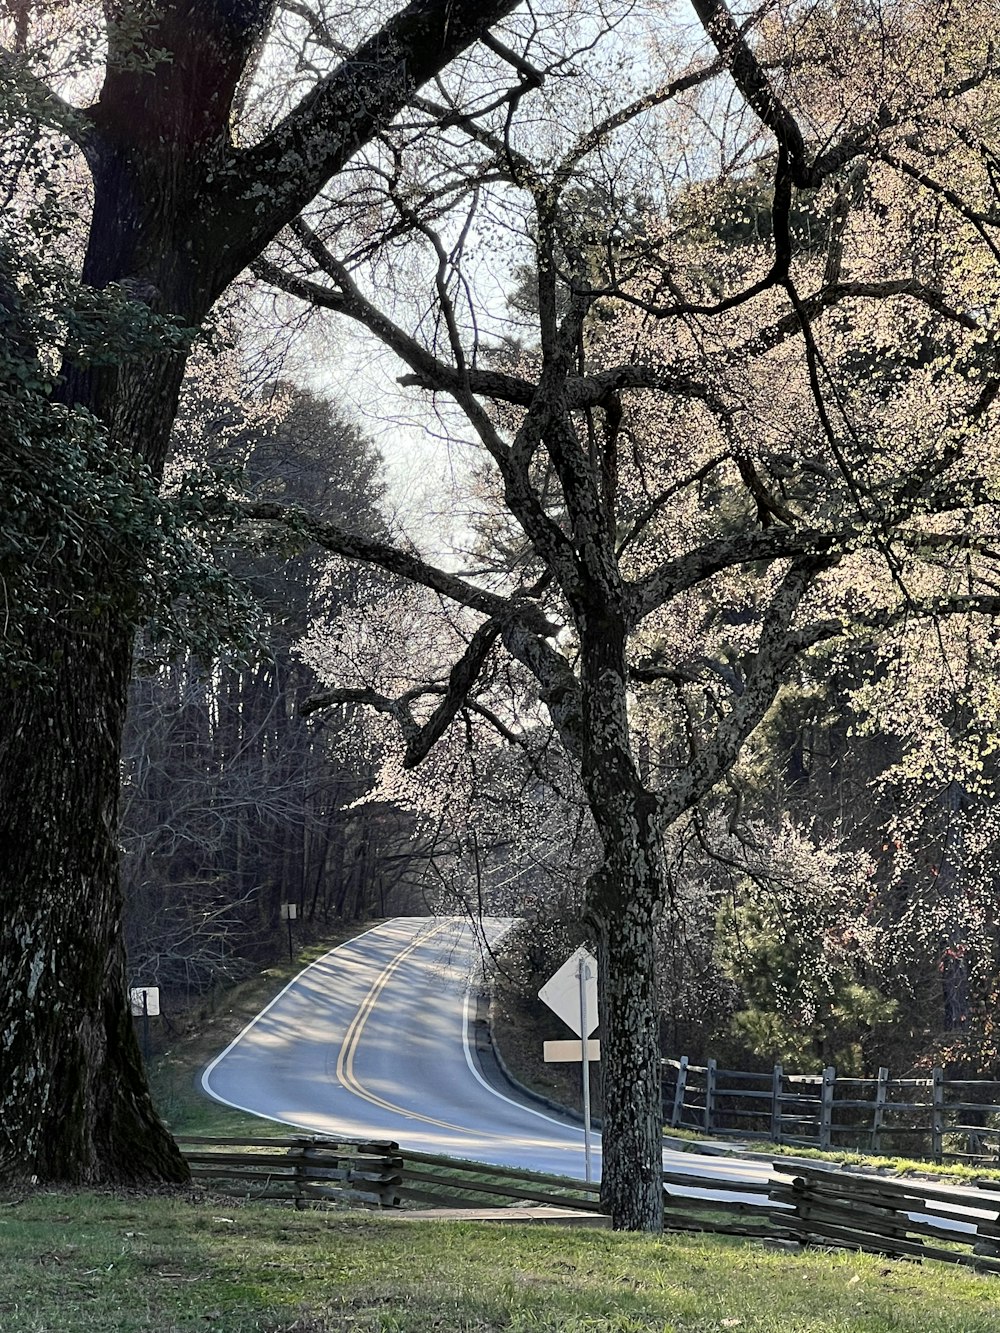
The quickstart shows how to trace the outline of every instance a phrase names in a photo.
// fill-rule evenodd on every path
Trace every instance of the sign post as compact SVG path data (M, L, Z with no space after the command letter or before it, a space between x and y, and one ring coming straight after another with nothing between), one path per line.
M581 956L578 961L579 1000L580 1004L581 1066L584 1125L585 1179L588 1184L592 1181L592 1168L590 1135L591 1125L590 1084L588 1050L588 1039L592 1028L589 1024L587 984L592 974L590 966L585 956ZM596 970L593 974L596 982Z
M294 960L292 937L292 922L297 919L297 904L293 902L286 902L281 904L281 918L287 922L288 942L289 960L291 964Z
M129 991L130 1007L131 1012L134 1017L142 1016L143 1046L143 1053L146 1063L150 1058L150 1037L149 1018L160 1014L159 987L143 986L131 987Z
M588 1038L598 1025L597 968L596 958L582 945L539 991L538 995L580 1038L579 1042L545 1042L545 1061L581 1061L581 1069L584 1124L585 1176L588 1183L592 1181L590 1086L589 1067L591 1061L600 1058L599 1043Z

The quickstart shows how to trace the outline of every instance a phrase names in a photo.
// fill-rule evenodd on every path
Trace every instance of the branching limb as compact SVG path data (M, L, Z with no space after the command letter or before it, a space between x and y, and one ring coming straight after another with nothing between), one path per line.
M780 526L761 531L745 532L715 539L694 550L663 562L651 573L630 586L632 609L631 623L636 624L648 614L678 594L712 577L723 570L762 561L770 562L781 559L818 559L848 548L860 535L856 529L837 531L823 529Z
M335 289L287 272L268 260L260 259L253 264L253 271L261 280L320 309L326 309L345 316L368 328L384 345L397 354L415 373L402 377L401 382L436 392L446 392L456 397L462 391L467 378L475 394L526 407L532 399L534 388L529 381L501 372L474 370L470 376L437 357L365 298L347 271L327 253L323 268L340 284Z
M480 712L510 740L513 735L490 710L481 708L472 697L472 692L502 627L495 621L487 621L476 630L465 652L452 669L446 686L430 683L414 688L395 698L391 698L370 687L355 688L347 687L335 688L313 696L303 703L300 710L304 717L331 707L352 704L368 707L391 717L399 724L405 743L403 767L409 769L417 767L441 738L460 711L471 708ZM429 718L421 724L414 715L413 704L430 695L444 696Z
M398 699L393 699L370 687L340 687L323 691L304 700L299 709L302 716L308 716L333 707L353 704L368 707L391 717L399 723L406 739L417 729L410 708L413 697L422 691L410 692Z
M470 695L501 629L497 621L488 621L476 630L464 654L452 668L444 697L429 719L415 733L408 736L403 764L405 768L414 768L423 760L450 725L460 710L467 705Z
M287 274L265 260L254 265L255 274L278 288L316 305L348 316L360 322L419 373L403 380L433 391L447 392L454 398L498 467L505 485L505 501L539 554L548 562L564 590L574 590L577 580L576 559L570 543L558 525L548 517L530 481L530 462L551 419L550 391L554 371L537 386L513 376L462 366L451 366L436 357L367 300L344 267L301 222L298 228L310 238L310 254L338 284L336 290ZM529 408L511 447L506 444L490 416L476 398L480 395Z
M551 637L559 633L559 627L548 620L537 603L522 597L508 599L478 587L455 575L431 565L418 556L383 541L344 529L316 518L301 509L272 502L241 504L236 511L244 519L278 525L287 532L340 556L372 565L437 592L457 603L504 622L514 617L534 634Z
M764 68L751 49L742 30L738 27L725 0L692 0L693 7L730 73L738 89L764 125L774 134L791 184L800 189L814 189L862 153L874 137L888 122L885 109L862 129L832 145L809 162L804 138L796 120L777 94Z
M710 743L700 746L686 772L680 775L660 802L661 816L667 825L699 802L731 768L743 743L764 717L771 706L794 656L790 640L790 628L803 596L817 576L830 562L809 559L794 563L785 576L770 605L759 638L753 665L747 676L743 692L735 699L728 714L715 730Z
M427 81L516 7L516 0L412 0L327 77L321 80L261 143L237 155L238 168L227 191L227 271L219 277L220 287L246 267L283 226L289 223L382 125L387 125Z
M730 457L727 451L715 455L693 473L671 483L650 499L645 508L635 517L626 533L619 541L618 550L619 557L642 533L648 525L667 504L683 491L704 481Z
M560 652L543 638L528 631L517 621L510 619L504 626L502 635L504 644L513 657L528 669L539 684L539 698L546 707L563 746L569 754L578 760L582 754L584 737L582 700L579 683L570 664Z

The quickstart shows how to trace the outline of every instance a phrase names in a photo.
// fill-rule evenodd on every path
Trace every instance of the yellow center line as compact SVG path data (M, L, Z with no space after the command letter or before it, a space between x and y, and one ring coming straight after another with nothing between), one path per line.
M382 992L394 973L418 947L449 928L450 923L444 922L421 935L391 960L375 980L354 1016L347 1032L338 1057L336 1073L341 1084L356 1095L376 1106L434 1126L462 1133L473 1133L502 1142L503 1136L485 1131L475 1130L428 1116L390 1102L367 1089L354 1073L354 1062L359 1042L369 1017Z

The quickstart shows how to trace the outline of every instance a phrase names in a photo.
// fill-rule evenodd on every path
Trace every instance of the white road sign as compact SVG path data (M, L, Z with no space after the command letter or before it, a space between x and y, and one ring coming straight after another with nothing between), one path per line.
M581 946L553 975L538 992L539 998L562 1019L578 1037L589 1037L598 1026L597 962L586 946ZM580 970L582 966L586 970L584 979L586 1000L587 1033L581 1032L581 999Z
M570 1040L554 1041L550 1040L543 1043L543 1058L545 1063L566 1063L581 1062L583 1058L583 1043L579 1040ZM589 1039L587 1043L586 1055L589 1062L600 1062L600 1041L596 1039Z
M129 993L132 1016L156 1016L160 1015L159 988L151 986L147 987L131 987Z

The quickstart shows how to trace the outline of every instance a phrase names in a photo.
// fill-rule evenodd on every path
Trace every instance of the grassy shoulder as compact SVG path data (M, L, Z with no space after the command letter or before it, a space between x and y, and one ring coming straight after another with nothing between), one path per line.
M177 1033L150 1062L148 1073L154 1101L161 1116L174 1135L281 1137L289 1132L287 1126L224 1106L203 1094L198 1081L203 1070L301 970L336 946L372 928L373 922L341 923L322 940L301 949L293 962L275 963L220 994L192 1008L179 1023Z
M707 1135L703 1132L666 1127L664 1133L672 1148L694 1152L703 1151L706 1144L714 1145L722 1152L740 1156L752 1156L768 1159L787 1157L900 1176L919 1175L966 1183L981 1179L1000 1180L1000 1169L989 1166L967 1166L960 1163L936 1164L927 1160L873 1154L850 1150L831 1151L791 1146L760 1140L743 1141Z
M43 1192L0 1200L0 1327L23 1333L244 1333L331 1333L335 1330L460 1333L541 1333L544 1329L601 1333L706 1333L710 1330L778 1333L994 1333L998 1280L935 1264L920 1265L840 1252L777 1253L754 1243L701 1236L642 1237L576 1228L492 1226L314 1212L169 1196L147 1198Z

